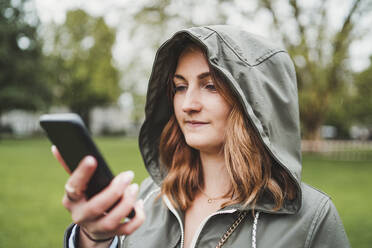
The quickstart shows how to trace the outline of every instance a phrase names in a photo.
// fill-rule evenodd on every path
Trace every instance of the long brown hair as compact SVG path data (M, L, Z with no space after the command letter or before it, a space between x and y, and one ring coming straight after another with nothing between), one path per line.
M225 196L231 199L222 205L222 207L236 203L240 203L246 206L250 204L254 206L262 195L268 195L274 201L274 210L281 209L285 199L294 199L296 195L296 187L287 173L272 159L255 130L245 115L241 104L230 88L224 81L224 77L209 65L212 78L218 92L232 107L228 120L225 143L223 149L227 171L230 177L231 187ZM187 145L178 123L173 113L164 128L161 135L159 147L161 161L167 172L161 187L161 194L166 195L173 205L184 211L190 207L195 197L204 185L202 165L200 160L199 151ZM168 85L168 92L169 100L173 102L174 91L173 76L177 66L177 60L181 53L187 50L201 50L206 58L206 51L201 47L190 41L175 55L173 66L169 74Z

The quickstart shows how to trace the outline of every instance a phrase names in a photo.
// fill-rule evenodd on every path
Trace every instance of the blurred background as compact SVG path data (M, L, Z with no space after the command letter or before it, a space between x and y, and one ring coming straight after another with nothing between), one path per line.
M302 132L303 168L303 180L329 194L333 199L340 214L353 247L369 247L372 243L372 201L371 197L372 183L372 49L372 0L311 0L237 0L233 1L215 0L161 0L157 1L143 0L134 1L124 0L88 1L74 0L0 0L0 176L0 247L58 247L62 245L63 231L71 220L61 204L63 189L67 176L50 154L50 144L39 127L38 120L41 113L76 112L82 116L115 173L129 169L134 170L138 184L147 176L137 146L136 138L144 116L144 107L147 84L156 50L171 34L182 28L198 25L223 24L237 25L283 45L292 57L297 71Z

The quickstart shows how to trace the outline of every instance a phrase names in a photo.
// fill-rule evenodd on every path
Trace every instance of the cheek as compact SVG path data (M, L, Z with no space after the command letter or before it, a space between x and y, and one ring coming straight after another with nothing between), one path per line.
M219 115L218 127L216 131L219 133L215 135L218 136L219 136L220 142L225 143L226 139L226 135L230 135L231 134L227 133L227 129L229 120L230 113L231 111L231 107L227 106L221 106L220 112Z
M178 123L179 125L180 123L180 118L182 110L181 107L181 102L179 98L179 97L174 96L173 101L173 108L176 119Z
M218 108L216 107L215 110L216 110L215 115L218 119L219 124L221 128L225 129L227 126L229 116L232 109L233 108L229 105L223 100L224 101L221 101L215 106L219 106Z

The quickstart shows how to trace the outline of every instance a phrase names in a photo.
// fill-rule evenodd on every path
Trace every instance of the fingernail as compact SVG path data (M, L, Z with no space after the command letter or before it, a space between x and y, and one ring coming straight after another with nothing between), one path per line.
M117 176L113 179L112 183L114 184L118 184L121 180L119 179L122 179L118 176Z
M124 178L123 177L124 182L128 184L133 180L134 176L134 172L132 171L128 171L126 172L125 172L123 176Z
M54 145L52 145L51 148L52 153L55 153L56 150L56 146Z
M91 166L95 164L95 160L94 157L90 156L87 156L85 160L85 163Z
M136 184L131 184L129 187L129 193L132 195L136 195L138 191L139 187L138 184L134 183Z

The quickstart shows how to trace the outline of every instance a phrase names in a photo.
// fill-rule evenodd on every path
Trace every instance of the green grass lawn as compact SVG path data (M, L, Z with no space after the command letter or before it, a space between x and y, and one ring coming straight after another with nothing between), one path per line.
M0 140L0 240L0 247L61 247L64 229L71 222L69 214L61 205L61 201L63 193L63 186L67 179L67 175L59 164L55 160L50 151L50 143L45 139L31 139L29 140ZM348 162L328 161L305 156L303 179L308 183L326 192L331 196L338 209L353 247L369 247L372 242L372 215L371 211L372 201L371 195L372 181L368 179L372 174L372 165L368 162ZM120 138L100 138L95 140L116 175L123 170L133 170L136 175L135 181L139 183L148 175L143 166L136 140Z
M347 233L352 246L356 248L364 248L371 247L372 241L372 179L372 161L363 162L359 161L340 161L328 160L310 157L305 157L303 163L303 181L304 181L327 193L332 199L336 206L344 224Z

